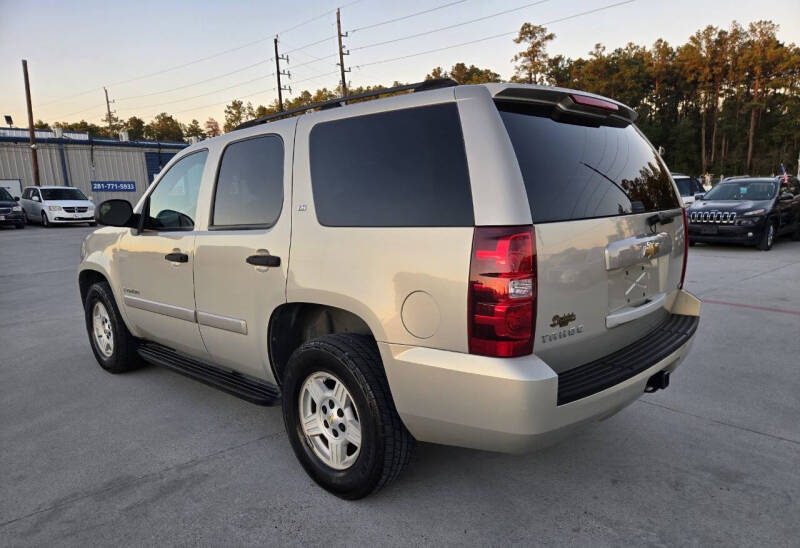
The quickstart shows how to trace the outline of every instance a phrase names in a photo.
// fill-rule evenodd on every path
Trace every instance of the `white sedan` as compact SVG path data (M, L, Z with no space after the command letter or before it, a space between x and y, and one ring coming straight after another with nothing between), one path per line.
M94 204L78 188L59 186L28 186L23 191L20 203L28 221L39 222L46 227L56 224L66 224L87 223L91 226L95 226L94 211Z

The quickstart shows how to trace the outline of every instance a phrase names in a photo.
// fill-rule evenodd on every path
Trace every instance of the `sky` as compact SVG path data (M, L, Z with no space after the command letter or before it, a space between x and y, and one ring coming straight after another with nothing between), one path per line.
M545 24L557 37L548 47L548 53L574 57L585 56L599 42L611 50L630 42L650 46L658 37L679 45L705 25L728 27L733 19L743 24L765 18L780 24L779 39L800 44L800 3L796 0L669 0L614 0L497 0L492 2L477 0L311 0L301 1L239 0L176 0L100 1L0 0L0 114L10 114L16 127L27 127L21 59L28 59L35 119L51 122L85 120L99 124L105 113L104 85L119 119L136 115L148 122L159 112L168 112L184 123L213 117L222 124L225 105L234 99L269 105L276 97L273 38L277 32L281 52L288 52L289 62L281 67L292 74L281 83L290 86L294 94L305 89L336 88L338 80L335 8L340 7L345 46L351 51L345 58L350 86L419 81L436 66L448 68L459 61L491 69L507 80L513 73L512 56L521 48L511 40L523 22ZM501 36L464 45L496 34Z

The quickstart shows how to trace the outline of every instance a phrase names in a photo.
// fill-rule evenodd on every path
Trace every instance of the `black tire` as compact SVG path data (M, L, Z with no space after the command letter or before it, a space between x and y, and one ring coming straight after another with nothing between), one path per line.
M88 226L91 227L96 227L97 222L92 222L88 223Z
M694 247L696 243L697 242L693 240L689 240L689 245L690 247Z
M25 224L18 224L14 226L16 227L14 228L19 229L23 229L25 228Z
M794 241L800 241L800 220L795 230L793 231L791 235L791 239Z
M351 334L332 334L308 341L296 350L289 359L282 385L282 403L284 420L288 436L297 458L314 481L327 490L344 499L358 499L378 491L396 478L409 463L415 441L398 416L389 388L375 341L369 337ZM300 424L300 393L304 383L311 375L319 372L331 374L340 379L352 397L361 425L361 442L360 451L354 463L347 469L337 470L324 463L315 453Z
M759 250L765 251L769 251L773 247L775 238L777 237L777 233L776 224L774 221L768 221L768 223L765 227L761 238L757 246Z
M47 216L46 212L42 211L41 214L41 220L42 226L46 228L51 226L51 225Z
M108 372L115 374L131 371L141 367L145 364L137 354L138 340L130 334L121 316L111 289L107 282L99 282L94 284L89 289L84 304L87 332L93 352L100 366ZM93 315L95 304L99 302L102 303L109 317L114 350L107 357L100 349L94 335L93 322Z

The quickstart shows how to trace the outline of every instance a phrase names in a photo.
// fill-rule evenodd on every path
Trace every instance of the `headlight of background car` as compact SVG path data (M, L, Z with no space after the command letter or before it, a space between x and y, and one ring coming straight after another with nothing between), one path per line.
M767 210L762 208L762 209L753 210L748 212L743 213L743 216L754 216L764 214Z
M22 207L20 206L13 206L12 209L12 211L16 212L20 212L22 211Z
M62 209L61 206L55 205L50 205L48 206L47 206L49 211L59 211Z

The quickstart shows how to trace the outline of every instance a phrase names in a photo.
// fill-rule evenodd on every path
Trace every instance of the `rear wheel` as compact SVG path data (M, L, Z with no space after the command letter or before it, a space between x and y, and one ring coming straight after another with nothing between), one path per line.
M350 334L335 334L308 341L293 353L288 363L282 386L283 414L287 432L295 454L306 471L318 484L341 498L357 499L379 490L398 476L408 463L413 449L414 440L401 421L393 403L376 344L372 338Z
M770 221L765 228L758 246L760 250L766 251L770 250L773 246L776 233L775 221Z
M43 227L50 227L50 223L46 213L47 212L43 211L41 213L41 223Z
M137 352L138 341L130 333L122 320L110 286L105 282L94 283L89 289L84 304L86 326L93 352L100 366L107 371L115 374L130 371L141 367L143 363Z

